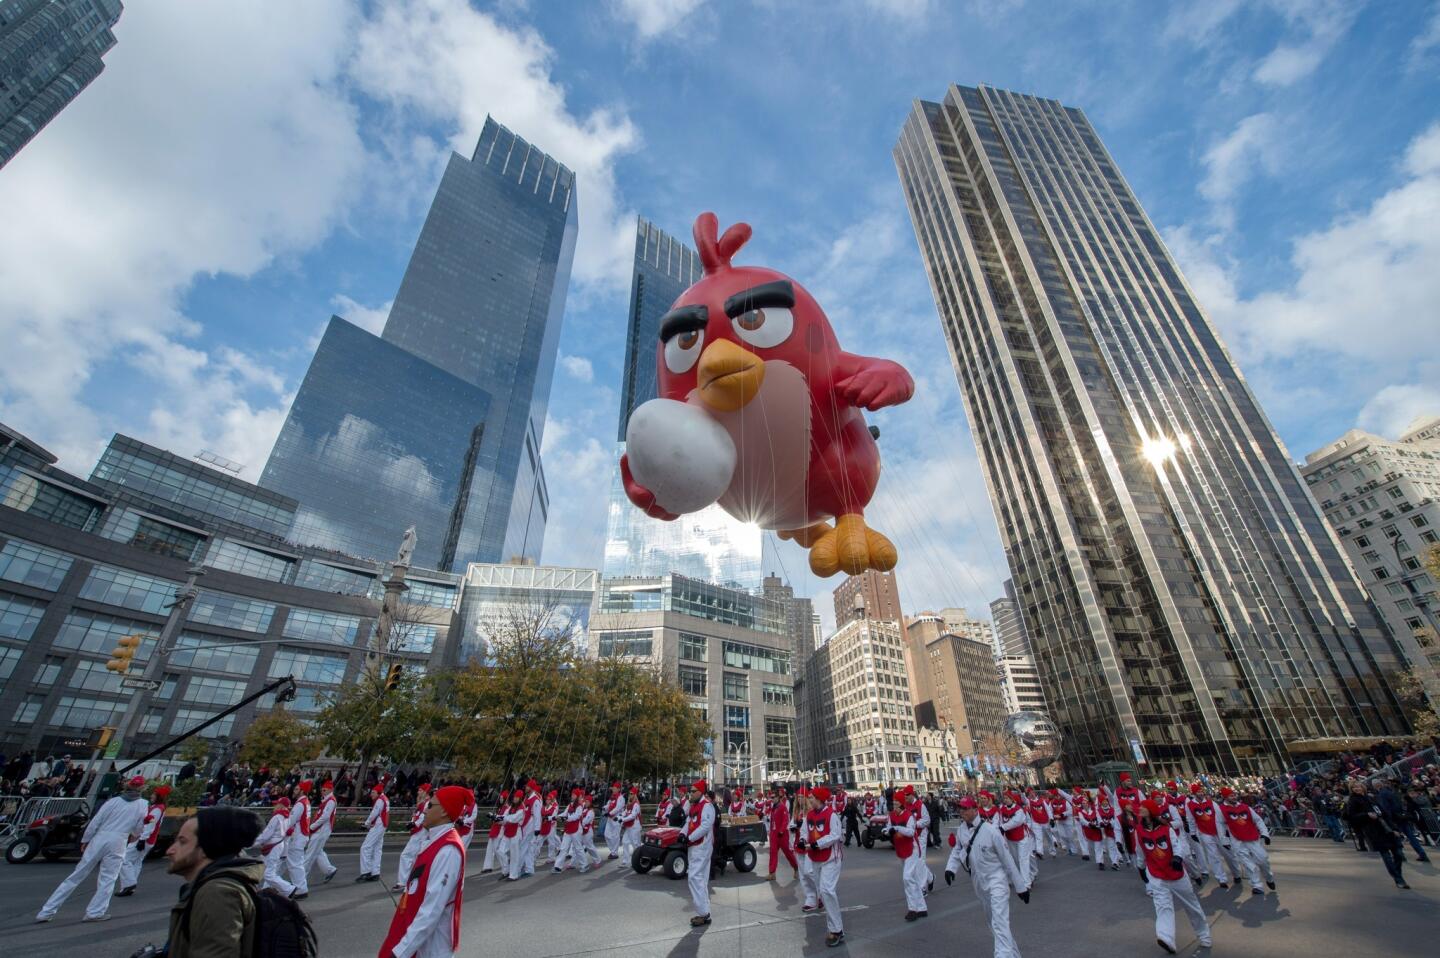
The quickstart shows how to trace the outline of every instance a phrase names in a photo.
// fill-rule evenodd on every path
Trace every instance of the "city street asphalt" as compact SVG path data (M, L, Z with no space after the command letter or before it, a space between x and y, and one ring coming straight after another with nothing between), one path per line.
M690 903L685 884L652 872L644 877L607 860L599 871L553 875L548 868L516 885L480 875L481 854L468 865L460 955L470 958L604 955L628 958L769 957L815 954L863 956L989 956L993 944L966 875L945 886L941 849L931 850L928 861L937 878L927 918L907 924L898 861L888 847L846 849L840 888L848 944L842 949L826 950L824 917L803 915L796 880L782 862L778 883L763 882L764 863L750 876L729 871L714 882L713 924L699 931L689 929ZM1436 953L1434 919L1440 912L1440 869L1407 862L1408 892L1395 889L1377 856L1326 841L1278 838L1271 850L1278 890L1261 897L1233 884L1227 892L1211 883L1200 893L1215 933L1212 954L1265 958L1351 956L1429 957ZM1164 955L1154 942L1153 909L1133 868L1101 872L1077 856L1045 861L1030 905L1012 899L1012 926L1022 954L1087 958ZM0 953L9 956L72 956L125 958L146 942L162 943L179 881L165 873L163 859L147 862L137 894L111 902L111 921L95 925L80 922L95 879L83 885L48 925L33 924L34 913L72 865L37 862L0 866ZM314 885L305 907L316 926L324 958L375 956L394 908L391 895L379 883L354 884L359 842L334 838L327 850L341 871L329 885ZM1178 916L1180 955L1197 955L1197 946L1184 916ZM391 881L401 844L397 841L386 846L384 868Z

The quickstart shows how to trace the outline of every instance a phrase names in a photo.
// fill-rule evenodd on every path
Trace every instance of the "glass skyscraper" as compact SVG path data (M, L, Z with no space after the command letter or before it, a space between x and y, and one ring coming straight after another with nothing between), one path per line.
M540 449L577 229L573 173L488 117L472 157L451 156L382 332L383 346L354 327L339 333L321 375L308 375L260 483L299 500L303 510L292 537L364 555L389 556L407 525L418 526L417 560L448 571L472 561L539 560L549 506ZM349 409L351 402L365 404L364 414Z
M111 29L119 20L123 8L120 0L6 0L0 4L0 168L6 163L105 69L102 56L117 43Z
M916 101L893 152L987 482L1019 603L1052 714L1066 736L1065 769L1074 777L1105 759L1135 762L1150 773L1275 772L1328 737L1397 735L1406 726L1386 680L1398 667L1396 651L1373 613L1277 436L1145 213L1083 113L1053 101L991 89L951 86L942 102Z
M657 396L657 353L660 318L689 286L699 280L703 272L696 252L642 218L638 220L615 470L612 481L603 574L606 578L663 576L671 572L753 593L760 589L762 577L762 531L756 526L738 521L716 505L667 523L650 517L633 506L624 493L618 467L630 415L636 407Z

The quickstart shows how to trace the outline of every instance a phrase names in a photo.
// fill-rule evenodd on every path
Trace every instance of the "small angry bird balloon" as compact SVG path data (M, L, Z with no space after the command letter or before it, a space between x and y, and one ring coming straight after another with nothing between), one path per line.
M880 479L880 452L861 412L903 403L913 395L913 379L898 363L843 352L822 308L798 282L771 269L731 265L732 257L752 234L748 224L735 224L717 238L718 218L706 211L694 223L694 238L705 273L662 317L657 362L659 398L637 407L627 425L627 451L620 464L628 498L649 515L666 521L716 502L739 520L753 522L809 549L809 566L818 576L892 569L899 558L891 541L865 524L863 513Z

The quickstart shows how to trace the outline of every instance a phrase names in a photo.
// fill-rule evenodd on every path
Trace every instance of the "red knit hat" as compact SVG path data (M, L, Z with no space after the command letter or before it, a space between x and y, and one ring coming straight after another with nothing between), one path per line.
M538 791L540 790L540 786L538 782L532 779L527 781L526 788L529 790Z
M321 785L322 791L334 791L334 782L331 780L327 780Z
M1149 812L1151 816L1158 818L1163 817L1164 813L1159 803L1153 799L1148 799L1141 803L1144 809Z
M313 788L313 781L309 780L303 780L298 783L297 787L300 792L307 794L311 792Z
M1131 781L1131 775L1127 772L1121 772L1118 777L1120 782L1126 782Z
M435 795L436 800L444 810L447 816L453 821L463 817L473 800L473 794L469 789L455 785L448 785L440 788Z
M1219 793L1222 798L1229 798L1235 796L1235 791L1231 788L1227 786L1221 788Z
M417 788L421 792L428 793L431 791L432 787L430 783L423 783Z
M1203 791L1203 785L1199 782L1191 783L1190 790L1191 794L1197 794Z
M638 786L632 786L629 790L629 794L634 795L638 795Z
M961 797L958 802L959 809L971 809L978 808L978 804L975 797L967 794Z
M153 793L155 798L163 801L172 791L171 787L167 785L162 785L155 788Z
M692 783L690 787L703 793L707 790L707 784L705 780L699 779Z
M831 796L830 790L824 786L816 786L811 789L810 794L822 802L828 802Z
M284 796L280 796L274 803L276 808L282 808L280 807L288 808L290 805L290 800Z

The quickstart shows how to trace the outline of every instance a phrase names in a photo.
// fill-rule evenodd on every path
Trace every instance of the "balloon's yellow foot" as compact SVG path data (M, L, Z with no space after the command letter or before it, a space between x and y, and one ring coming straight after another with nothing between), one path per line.
M776 533L780 539L794 541L802 547L809 549L826 534L832 532L833 528L829 523L821 522L799 529L791 530L781 530Z
M834 530L823 531L811 546L809 561L812 572L821 577L829 577L840 571L855 576L870 568L881 572L893 570L898 561L898 552L889 539L880 533L867 527L861 514L855 513L839 517Z

